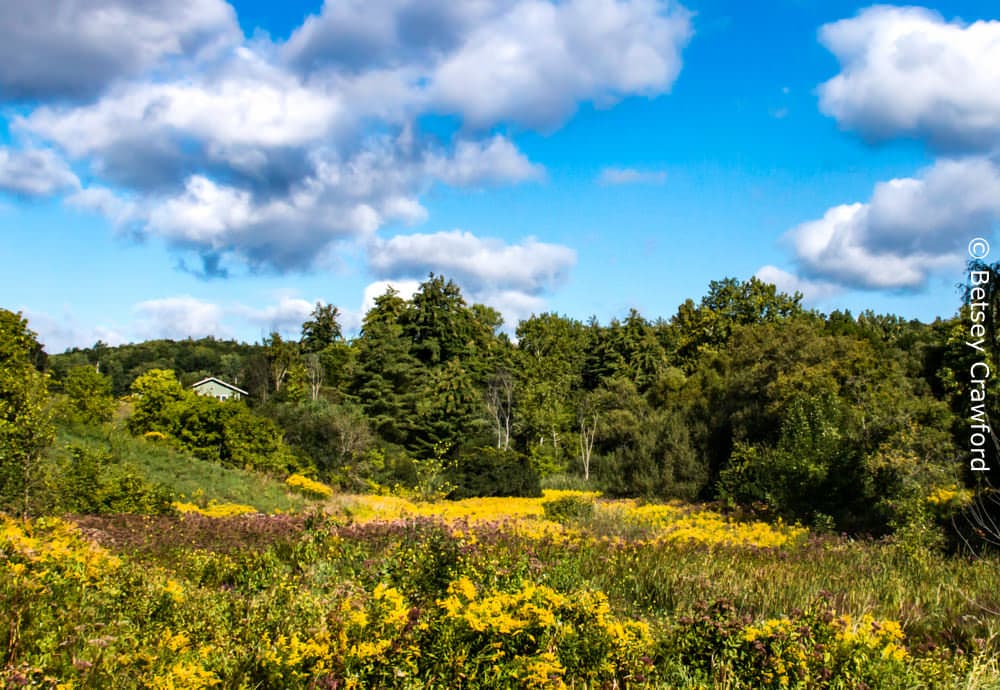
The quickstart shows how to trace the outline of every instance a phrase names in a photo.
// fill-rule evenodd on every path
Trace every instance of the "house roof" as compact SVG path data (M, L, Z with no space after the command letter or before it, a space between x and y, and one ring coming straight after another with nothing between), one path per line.
M213 382L218 384L226 388L244 395L249 395L248 392L233 385L214 377L207 377L191 385L191 388L196 388L206 383Z

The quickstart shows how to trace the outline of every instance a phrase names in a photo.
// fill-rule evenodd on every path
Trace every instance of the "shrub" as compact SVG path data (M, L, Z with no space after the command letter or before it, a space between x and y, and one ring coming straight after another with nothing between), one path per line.
M528 458L522 454L515 451L503 451L495 448L483 447L460 454L458 458L446 473L447 478L455 487L448 498L463 498L479 496L541 496L540 478L537 471Z
M546 501L542 504L545 517L554 521L563 523L575 520L581 520L591 518L595 511L595 504L593 496L568 494Z

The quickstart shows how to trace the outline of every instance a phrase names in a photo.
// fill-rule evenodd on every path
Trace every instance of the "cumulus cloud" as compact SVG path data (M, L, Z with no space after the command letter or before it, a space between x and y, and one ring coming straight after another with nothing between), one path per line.
M835 283L822 281L807 280L772 265L764 265L754 276L763 282L775 285L779 291L791 295L797 292L801 293L804 299L809 302L818 302L843 292L843 287Z
M315 307L315 301L310 301L291 295L280 295L278 303L261 308L254 308L241 305L235 306L230 312L242 317L253 324L270 331L287 332L293 332L298 337L301 326L309 317Z
M1000 21L979 21L972 24L945 21L939 14L918 7L877 6L864 10L855 17L826 25L820 30L820 40L841 62L841 72L820 87L820 105L823 112L836 118L843 127L856 130L871 140L882 140L903 136L918 137L943 150L993 150L1000 141Z
M48 196L58 191L79 188L79 180L66 163L49 149L36 149L18 150L0 147L0 190L23 196Z
M478 0L457 3L444 0L326 0L320 14L308 18L281 49L285 63L307 74L335 70L351 74L368 72L415 86L402 90L413 103L439 111L460 114L472 127L485 128L502 121L544 128L556 126L571 114L580 100L608 104L627 94L657 95L669 91L681 68L681 51L691 36L690 12L667 0L569 0L557 3L546 0Z
M807 278L858 288L877 289L918 289L924 286L932 273L943 268L955 268L961 264L962 252L970 236L989 234L1000 218L1000 167L989 158L973 157L963 159L939 161L915 178L896 179L877 184L869 202L836 206L828 210L822 218L804 223L793 229L787 236L795 252L798 263Z
M433 156L428 160L427 171L430 176L448 185L460 187L538 180L543 179L545 175L543 166L531 163L508 139L500 135L496 135L491 139L482 142L470 141L458 141L452 156Z
M3 28L3 39L0 43L0 99L23 99L91 96L116 79L138 74L169 57L191 57L236 42L242 38L233 8L223 0L13 0L0 4L0 24Z
M263 37L244 40L231 7L221 0L42 0L12 20L14 41L0 48L0 61L12 44L20 50L17 61L0 65L0 88L35 99L11 121L14 139L54 147L87 176L88 185L35 184L36 194L70 191L69 204L105 215L118 227L139 236L155 236L181 252L200 255L203 275L224 275L234 267L285 272L326 266L340 246L368 242L382 228L421 223L428 217L420 198L435 184L468 188L544 180L545 171L505 136L482 133L504 123L550 130L564 121L582 101L606 106L627 95L655 96L669 91L681 67L681 51L691 36L690 13L672 0L474 0L458 3L441 0L329 0L282 44ZM457 117L458 133L445 143L420 132L421 117L432 113ZM38 8L54 17L48 24L35 17Z
M29 327L38 334L39 340L48 354L62 353L73 347L89 347L100 341L112 346L116 346L128 342L126 336L115 327L97 326L90 324L82 324L67 308L61 316L56 317L44 312L22 309L22 312L29 322Z
M209 336L228 337L230 332L222 323L225 311L219 305L203 301L190 296L178 296L140 302L134 308L134 313L139 317L134 329L143 339L167 338L172 339L195 338Z
M666 178L666 171L650 170L643 171L632 168L620 168L610 167L602 170L597 179L598 184L606 186L637 184L657 185L665 183Z
M472 27L456 51L446 55L435 68L430 80L431 101L442 111L460 113L472 127L485 127L503 121L541 128L553 128L572 114L580 100L607 106L627 94L658 95L669 91L681 68L681 51L691 36L690 13L678 6L655 0L569 0L558 4L539 0L524 0L506 5L503 11Z
M512 288L524 292L535 294L559 284L577 259L575 251L565 246L539 242L531 237L518 244L508 244L499 239L480 238L472 233L456 230L431 234L417 234L396 236L388 240L374 240L369 249L369 266L376 274L389 278L421 277L432 271L445 274L469 289L478 291L487 288Z
M345 160L328 151L313 155L310 161L314 173L291 186L285 194L268 194L218 182L201 174L187 178L184 189L172 195L148 196L139 202L118 196L106 188L88 188L71 197L70 202L77 207L101 213L119 225L132 228L139 233L162 238L175 247L198 252L206 266L205 274L225 274L219 263L224 259L256 269L277 271L304 270L323 264L337 242L366 238L387 224L398 223L409 225L426 221L427 214L418 197L435 179L457 187L532 180L544 175L542 168L529 162L507 139L497 136L485 142L459 142L453 153L413 146L406 136L369 142L365 149Z
M107 218L118 228L123 228L135 221L139 213L136 203L120 196L112 190L105 187L96 186L82 189L67 198L67 202L72 206L81 210L97 213Z
M493 306L503 313L506 321L510 324L544 308L543 294L559 286L577 260L575 251L565 246L539 242L531 237L517 244L508 244L499 239L480 238L470 232L456 231L396 236L389 240L374 240L369 247L369 267L377 275L385 279L417 281L432 272L442 274L456 281L471 300Z
M502 12L500 2L477 0L458 2L446 0L337 0L324 2L320 15L309 16L282 48L283 57L287 63L307 72L332 68L357 72L372 69L386 69L413 64L429 64L440 56L454 51L462 42L470 29L478 23Z
M15 130L54 142L74 158L92 160L97 173L120 185L142 189L182 183L190 174L229 171L248 184L299 177L307 172L302 150L323 141L348 119L339 95L323 88L304 86L298 79L271 66L244 47L220 75L206 74L191 80L163 83L139 82L120 87L93 104L81 106L44 106L14 121Z

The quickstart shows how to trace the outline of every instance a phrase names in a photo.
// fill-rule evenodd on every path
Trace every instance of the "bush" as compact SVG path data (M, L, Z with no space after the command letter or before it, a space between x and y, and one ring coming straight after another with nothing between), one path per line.
M541 496L540 478L536 469L525 455L514 451L504 451L496 448L482 447L460 454L456 462L446 472L447 480L455 486L448 498L456 499L483 496L519 496L536 497Z
M173 512L172 501L174 496L166 487L146 481L135 468L121 461L108 451L77 445L68 447L69 460L60 469L54 480L57 484L55 490L61 509L68 512L88 514L108 514L127 513L150 514L169 514Z
M738 613L731 603L723 601L702 608L692 617L680 619L673 635L665 640L662 655L676 659L708 681L734 688L900 688L923 687L910 654L904 644L904 634L899 623L892 620L878 620L867 614L856 619L849 615L837 615L826 599L821 599L806 611L755 623Z
M546 501L542 504L545 517L556 522L565 523L574 520L583 520L591 518L595 511L595 503L592 497L570 494Z

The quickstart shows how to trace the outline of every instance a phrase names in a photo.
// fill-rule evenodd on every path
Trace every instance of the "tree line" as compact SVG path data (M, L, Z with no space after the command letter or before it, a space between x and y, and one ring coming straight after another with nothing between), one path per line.
M963 302L955 316L927 324L890 315L806 310L800 300L754 278L714 280L700 301L686 300L669 319L650 320L636 311L605 324L545 312L520 322L509 336L496 309L466 301L456 283L432 274L408 300L391 289L376 299L355 338L345 338L336 306L318 303L295 341L273 332L256 345L217 340L157 341L114 347L103 344L46 357L38 347L28 358L35 369L48 371L51 391L71 399L94 397L71 392L82 368L96 372L109 396L132 396L134 412L128 424L135 433L162 432L201 457L276 472L298 470L353 491L393 485L436 488L453 496L534 493L540 486L593 487L618 496L714 500L822 527L875 533L920 528L959 508L974 479L966 470L970 358L995 356L995 348L983 355L966 347L968 304ZM217 376L250 392L246 405L195 399L185 388L204 376ZM998 398L993 381L987 383L987 413L994 413Z

